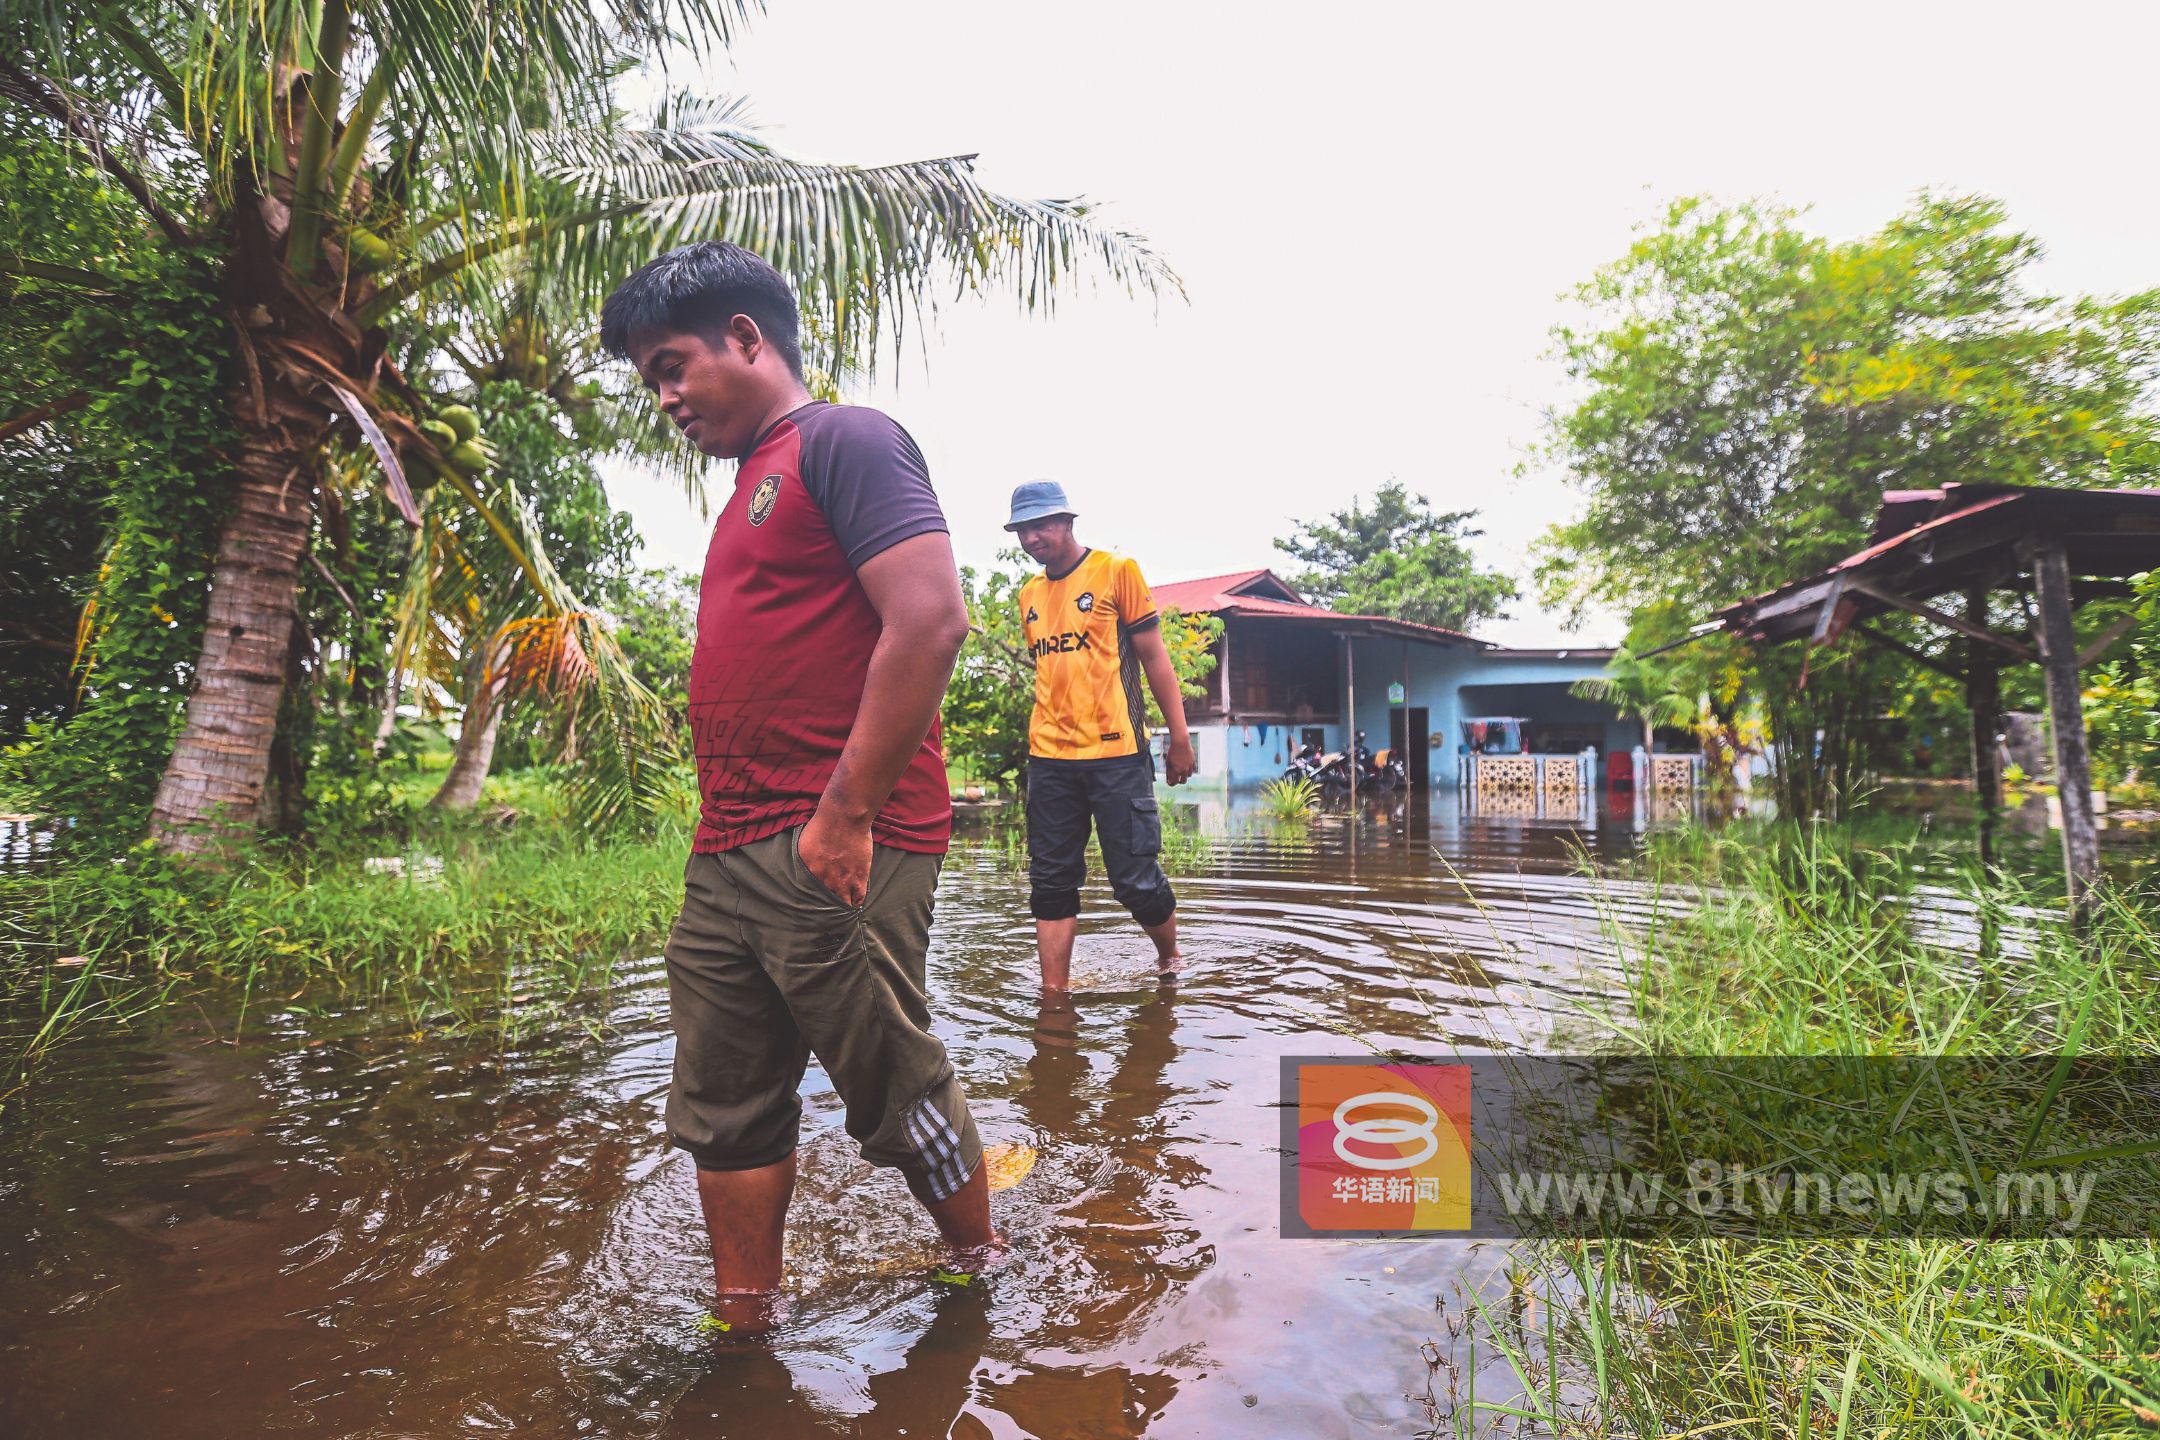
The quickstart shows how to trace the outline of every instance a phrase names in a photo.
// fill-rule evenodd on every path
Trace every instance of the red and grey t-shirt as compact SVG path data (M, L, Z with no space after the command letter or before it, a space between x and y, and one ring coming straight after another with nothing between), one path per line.
M856 567L903 539L948 529L919 449L897 422L873 409L812 402L781 418L740 464L734 492L716 522L704 569L687 701L703 808L693 848L703 853L731 849L804 823L814 811L854 726L881 620L856 577ZM872 825L874 841L913 852L942 853L949 843L952 805L935 723Z

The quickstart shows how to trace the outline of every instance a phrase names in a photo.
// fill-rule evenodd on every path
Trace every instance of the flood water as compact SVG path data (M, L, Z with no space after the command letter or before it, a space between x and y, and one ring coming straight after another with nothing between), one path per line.
M1294 1241L1277 1237L1277 1063L1286 1054L1549 1048L1599 1010L1599 910L1581 856L1629 848L1627 829L1457 819L1445 793L1433 818L1374 810L1285 837L1240 814L1200 817L1221 835L1201 872L1178 880L1187 972L1174 991L1156 988L1148 943L1091 883L1069 1005L1039 1005L1024 887L996 844L963 835L945 867L930 965L939 1031L962 1075L985 1139L1038 1146L1035 1172L993 1201L1011 1256L983 1285L939 1284L932 1232L896 1176L860 1163L822 1071L807 1077L802 1176L790 1221L788 1318L768 1345L729 1345L700 1330L710 1280L688 1159L667 1147L659 1121L673 1050L658 959L624 964L608 997L519 1037L417 1034L367 1014L299 1019L259 1004L240 1042L229 1041L231 1006L62 1048L0 1116L0 1430L10 1436L1026 1436L1411 1435L1422 1429L1420 1341L1444 1337L1435 1298L1491 1283L1504 1254L1490 1243ZM1479 1393L1507 1389L1504 1372L1485 1371Z

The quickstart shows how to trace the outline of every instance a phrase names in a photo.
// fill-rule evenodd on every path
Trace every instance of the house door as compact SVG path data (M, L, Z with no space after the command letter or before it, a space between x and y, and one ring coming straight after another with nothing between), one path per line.
M1429 711L1427 707L1393 707L1390 713L1390 747L1402 756L1410 785L1424 789L1429 783L1430 752L1428 743Z

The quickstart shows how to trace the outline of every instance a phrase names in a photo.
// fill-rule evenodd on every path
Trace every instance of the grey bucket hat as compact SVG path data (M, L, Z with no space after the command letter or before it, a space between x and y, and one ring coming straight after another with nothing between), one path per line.
M1004 528L1009 532L1020 525L1056 515L1071 515L1075 513L1061 485L1053 481L1030 481L1017 486L1012 493L1010 519Z

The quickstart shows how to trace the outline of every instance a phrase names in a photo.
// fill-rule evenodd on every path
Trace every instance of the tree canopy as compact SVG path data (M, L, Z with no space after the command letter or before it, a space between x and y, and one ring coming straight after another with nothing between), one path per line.
M622 552L604 497L556 442L697 466L591 336L598 301L635 264L691 238L731 239L767 256L797 288L820 387L865 366L942 295L1001 290L1038 309L1085 272L1137 289L1175 293L1178 280L1137 236L1104 224L1084 201L1007 198L980 185L967 155L864 168L797 161L766 144L733 100L669 90L642 108L624 104L622 78L663 45L722 48L755 7L740 0L209 0L19 6L0 19L0 167L44 208L1 202L0 277L12 310L0 353L47 352L72 335L90 363L39 364L0 386L0 463L53 491L54 459L102 436L133 447L113 468L137 480L109 506L100 579L83 584L84 516L33 525L0 506L0 524L90 595L85 708L65 724L100 768L125 749L130 784L87 784L39 802L71 817L94 802L177 853L216 852L263 820L288 817L316 711L389 713L406 682L461 692L468 707L504 696L551 706L582 814L598 822L654 794L675 733L623 655L579 551ZM53 615L32 616L42 697L10 726L57 706ZM24 770L41 775L70 740L47 727ZM125 744L87 712L114 704L133 716ZM567 422L502 395L503 384L525 387Z
M2052 298L2028 288L2027 273L2043 252L2035 237L2007 228L2005 210L1991 199L1924 197L1876 233L1839 243L1805 232L1793 210L1681 200L1659 225L1577 291L1584 318L1555 331L1556 349L1580 398L1551 412L1541 455L1585 496L1583 516L1549 532L1538 577L1548 600L1571 606L1597 600L1629 610L1652 601L1685 601L1699 613L1817 570L1859 547L1885 490L1982 481L2090 486L2145 483L2160 466L2160 426L2147 397L2160 372L2160 290L2114 300Z
M1506 575L1480 567L1468 543L1484 533L1469 526L1477 511L1435 513L1424 495L1411 495L1401 482L1391 481L1379 488L1369 504L1361 499L1321 520L1300 523L1295 534L1275 545L1306 567L1292 581L1310 601L1349 613L1385 616L1464 631L1482 620L1504 617L1506 605L1518 597L1517 585Z
M1546 601L1572 609L1599 602L1632 614L1628 687L1691 696L1715 689L1679 677L1712 656L1633 657L1679 639L1715 608L1821 569L1864 545L1884 492L1962 482L2081 486L2149 484L2160 465L2160 423L2150 399L2160 368L2160 290L2113 299L2051 297L2028 284L2040 242L2009 227L2002 205L1983 198L1923 196L1875 233L1841 242L1810 234L1787 208L1685 200L1577 292L1583 315L1554 334L1576 397L1550 413L1540 455L1583 494L1583 513L1545 536L1537 578ZM1869 764L1864 727L1922 706L1940 711L1940 682L1899 658L1850 643L1836 651L1718 649L1715 658L1762 701L1781 756L1779 798L1790 814L1833 813L1863 780ZM1925 643L1911 619L1885 618L1885 630Z

